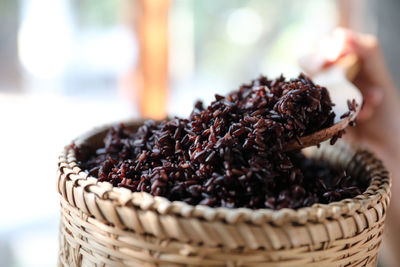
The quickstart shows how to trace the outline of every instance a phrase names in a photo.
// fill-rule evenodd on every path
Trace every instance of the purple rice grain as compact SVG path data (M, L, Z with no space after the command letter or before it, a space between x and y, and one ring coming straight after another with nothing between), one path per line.
M158 122L148 120L134 133L122 124L111 127L104 140L104 147L96 149L85 146L72 146L83 169L101 181L108 181L115 186L128 188L134 192L147 192L153 195L163 196L173 201L178 200L194 205L235 208L239 207L280 209L285 208L299 208L317 203L327 203L359 194L366 186L349 177L343 170L333 168L324 162L310 160L298 152L282 152L282 144L293 138L297 140L302 136L332 125L335 115L332 109L333 104L326 89L313 83L306 75L300 74L298 78L287 80L282 76L272 80L262 76L225 96L217 95L212 103L206 107L199 100L188 119L175 118ZM349 110L355 110L356 105L355 101L348 101ZM341 137L341 132L334 139Z

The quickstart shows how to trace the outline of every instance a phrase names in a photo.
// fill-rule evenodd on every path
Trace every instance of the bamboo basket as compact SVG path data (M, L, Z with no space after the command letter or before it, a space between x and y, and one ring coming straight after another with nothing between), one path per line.
M351 175L357 179L371 179L370 185L364 193L354 198L328 204L318 204L297 210L287 209L276 211L266 209L254 210L243 208L234 209L194 206L178 201L171 202L164 197L154 197L146 193L133 193L127 189L113 187L109 182L97 182L96 178L90 177L78 167L73 149L66 147L59 158L57 188L61 198L61 217L59 243L59 266L251 266L376 266L378 250L381 242L384 223L390 196L390 179L387 171L379 160L367 151L355 148L343 142L339 142L334 146L324 145L319 149L312 149L308 151L312 157L324 159L347 168ZM103 127L92 131L75 140L76 144L88 143L94 146L101 146L107 127ZM127 125L133 129L138 128L138 123L133 122Z

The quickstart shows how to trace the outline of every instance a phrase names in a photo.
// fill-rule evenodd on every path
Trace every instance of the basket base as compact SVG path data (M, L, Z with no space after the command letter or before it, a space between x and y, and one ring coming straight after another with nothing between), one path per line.
M160 266L164 267L183 266L283 266L377 266L377 255L382 236L383 222L365 232L361 233L362 236L368 236L367 240L360 240L349 247L350 240L345 239L329 244L325 243L313 246L303 246L295 248L275 250L257 249L231 249L224 247L206 247L199 245L192 245L172 240L161 240L152 236L139 234L107 225L75 208L62 199L61 204L60 245L58 266L63 267L93 266L122 266Z

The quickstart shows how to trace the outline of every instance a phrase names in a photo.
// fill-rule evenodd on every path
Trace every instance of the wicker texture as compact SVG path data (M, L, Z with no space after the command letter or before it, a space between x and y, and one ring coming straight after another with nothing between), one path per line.
M355 149L343 143L332 146L323 146L320 150L313 149L309 151L313 157L326 159L331 162L346 166L352 175L360 179L371 179L371 184L363 195L325 205L319 204L297 210L287 209L276 211L264 209L259 210L241 209L212 208L204 206L192 206L179 201L171 202L161 197L154 197L146 193L135 193L123 188L116 188L106 182L98 183L96 178L90 177L78 167L73 150L66 147L59 159L58 178L57 188L61 196L61 215L59 264L66 266L266 266L315 266L375 266L378 250L381 240L385 216L389 201L390 180L387 172L380 161L367 151ZM103 127L87 134L76 140L77 144L88 142L95 146L100 145L105 132ZM138 126L132 123L133 128Z

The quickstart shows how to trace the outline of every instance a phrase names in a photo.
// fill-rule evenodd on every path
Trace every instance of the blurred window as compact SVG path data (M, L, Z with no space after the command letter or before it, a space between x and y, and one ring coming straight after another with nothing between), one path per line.
M172 4L170 15L170 66L172 94L170 108L171 113L182 115L188 114L195 98L200 98L210 102L216 92L223 93L236 88L242 83L257 77L261 74L266 74L270 76L277 76L283 73L290 77L298 74L297 58L311 49L310 45L323 34L329 32L337 23L337 18L335 1L330 0L326 1L313 0L301 1L292 0L278 1L252 0L247 1L241 0L204 0L200 1L190 0L174 0Z

